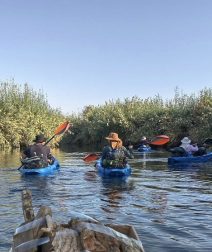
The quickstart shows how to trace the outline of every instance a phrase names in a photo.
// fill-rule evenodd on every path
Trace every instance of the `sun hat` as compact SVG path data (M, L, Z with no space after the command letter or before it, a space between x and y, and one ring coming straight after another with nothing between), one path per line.
M39 134L37 135L36 135L35 139L33 141L37 143L42 143L46 141L46 139L43 134Z
M191 142L191 141L188 137L184 137L181 141L181 143L186 144L190 144Z
M118 134L113 132L111 132L108 137L105 137L105 139L112 141L120 142L121 140L118 136Z

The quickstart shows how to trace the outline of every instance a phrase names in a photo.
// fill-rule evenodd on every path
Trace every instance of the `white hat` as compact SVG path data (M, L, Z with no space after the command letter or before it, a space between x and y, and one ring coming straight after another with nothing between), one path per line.
M190 144L191 142L191 141L188 137L184 137L181 141L181 143L186 144Z

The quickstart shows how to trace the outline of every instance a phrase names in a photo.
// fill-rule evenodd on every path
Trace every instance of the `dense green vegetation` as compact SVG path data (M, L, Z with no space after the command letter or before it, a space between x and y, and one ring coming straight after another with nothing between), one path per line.
M26 145L32 142L36 134L42 132L48 137L52 136L56 127L63 121L68 119L73 125L71 130L72 134L66 134L60 143L60 146L68 145L72 147L88 148L90 146L100 147L105 141L105 137L112 131L116 131L125 143L130 140L135 143L144 135L151 139L155 136L161 134L165 134L171 137L171 142L174 143L178 142L182 136L189 136L196 142L201 143L205 138L212 137L212 89L204 89L200 91L198 95L188 95L182 94L176 89L174 98L165 101L158 95L152 98L142 99L138 97L127 98L123 101L119 100L106 102L105 104L97 106L86 106L81 113L69 115L67 119L59 109L52 109L49 104L45 95L41 91L37 92L33 90L26 84L23 87L12 82L0 82L0 148L18 148ZM52 145L56 145L57 141L51 141Z
M163 134L170 136L172 144L177 144L183 136L189 136L196 142L201 143L205 138L212 137L212 89L203 89L197 96L191 95L180 94L176 88L174 98L166 101L163 101L161 97L157 96L153 98L141 99L138 97L134 97L131 99L125 99L122 103L120 100L107 102L103 105L95 106L86 106L81 114L77 115L71 119L74 123L73 130L73 134L66 137L62 142L74 146L85 146L97 144L102 145L105 141L105 136L107 136L110 131L114 131L118 133L125 143L130 140L135 143L144 135L151 139L156 135Z
M61 112L57 109L52 109L49 105L46 98L41 91L37 92L33 91L26 83L23 87L14 83L13 81L8 82L1 82L0 85L0 149L11 148L18 148L26 145L33 141L36 134L43 133L48 137L51 137L54 133L55 128L62 122L64 121L64 117ZM56 144L56 142L52 142L52 144Z

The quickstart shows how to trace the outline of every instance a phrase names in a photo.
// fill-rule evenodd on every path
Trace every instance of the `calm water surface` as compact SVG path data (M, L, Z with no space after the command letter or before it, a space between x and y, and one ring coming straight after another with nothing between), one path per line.
M132 175L126 181L101 179L96 172L93 164L85 164L81 158L88 153L67 153L58 151L54 154L60 160L61 168L58 172L46 177L34 176L21 176L17 169L19 165L19 152L0 154L0 252L9 251L14 230L23 220L21 201L21 191L25 188L31 189L33 198L33 205L36 213L40 205L47 205L51 207L53 212L53 218L57 221L68 222L72 212L79 212L95 218L105 223L117 223L134 225L145 248L146 252L171 251L175 252L190 251L194 252L211 251L212 243L212 163L183 167L168 167L167 162L168 152L154 152L146 154L137 153L135 159L129 161L133 169Z

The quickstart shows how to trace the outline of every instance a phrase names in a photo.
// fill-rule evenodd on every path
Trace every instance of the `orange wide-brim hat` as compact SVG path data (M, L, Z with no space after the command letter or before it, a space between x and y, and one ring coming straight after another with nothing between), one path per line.
M107 140L112 141L120 142L121 140L118 136L118 134L113 132L111 132L108 137L105 137Z

